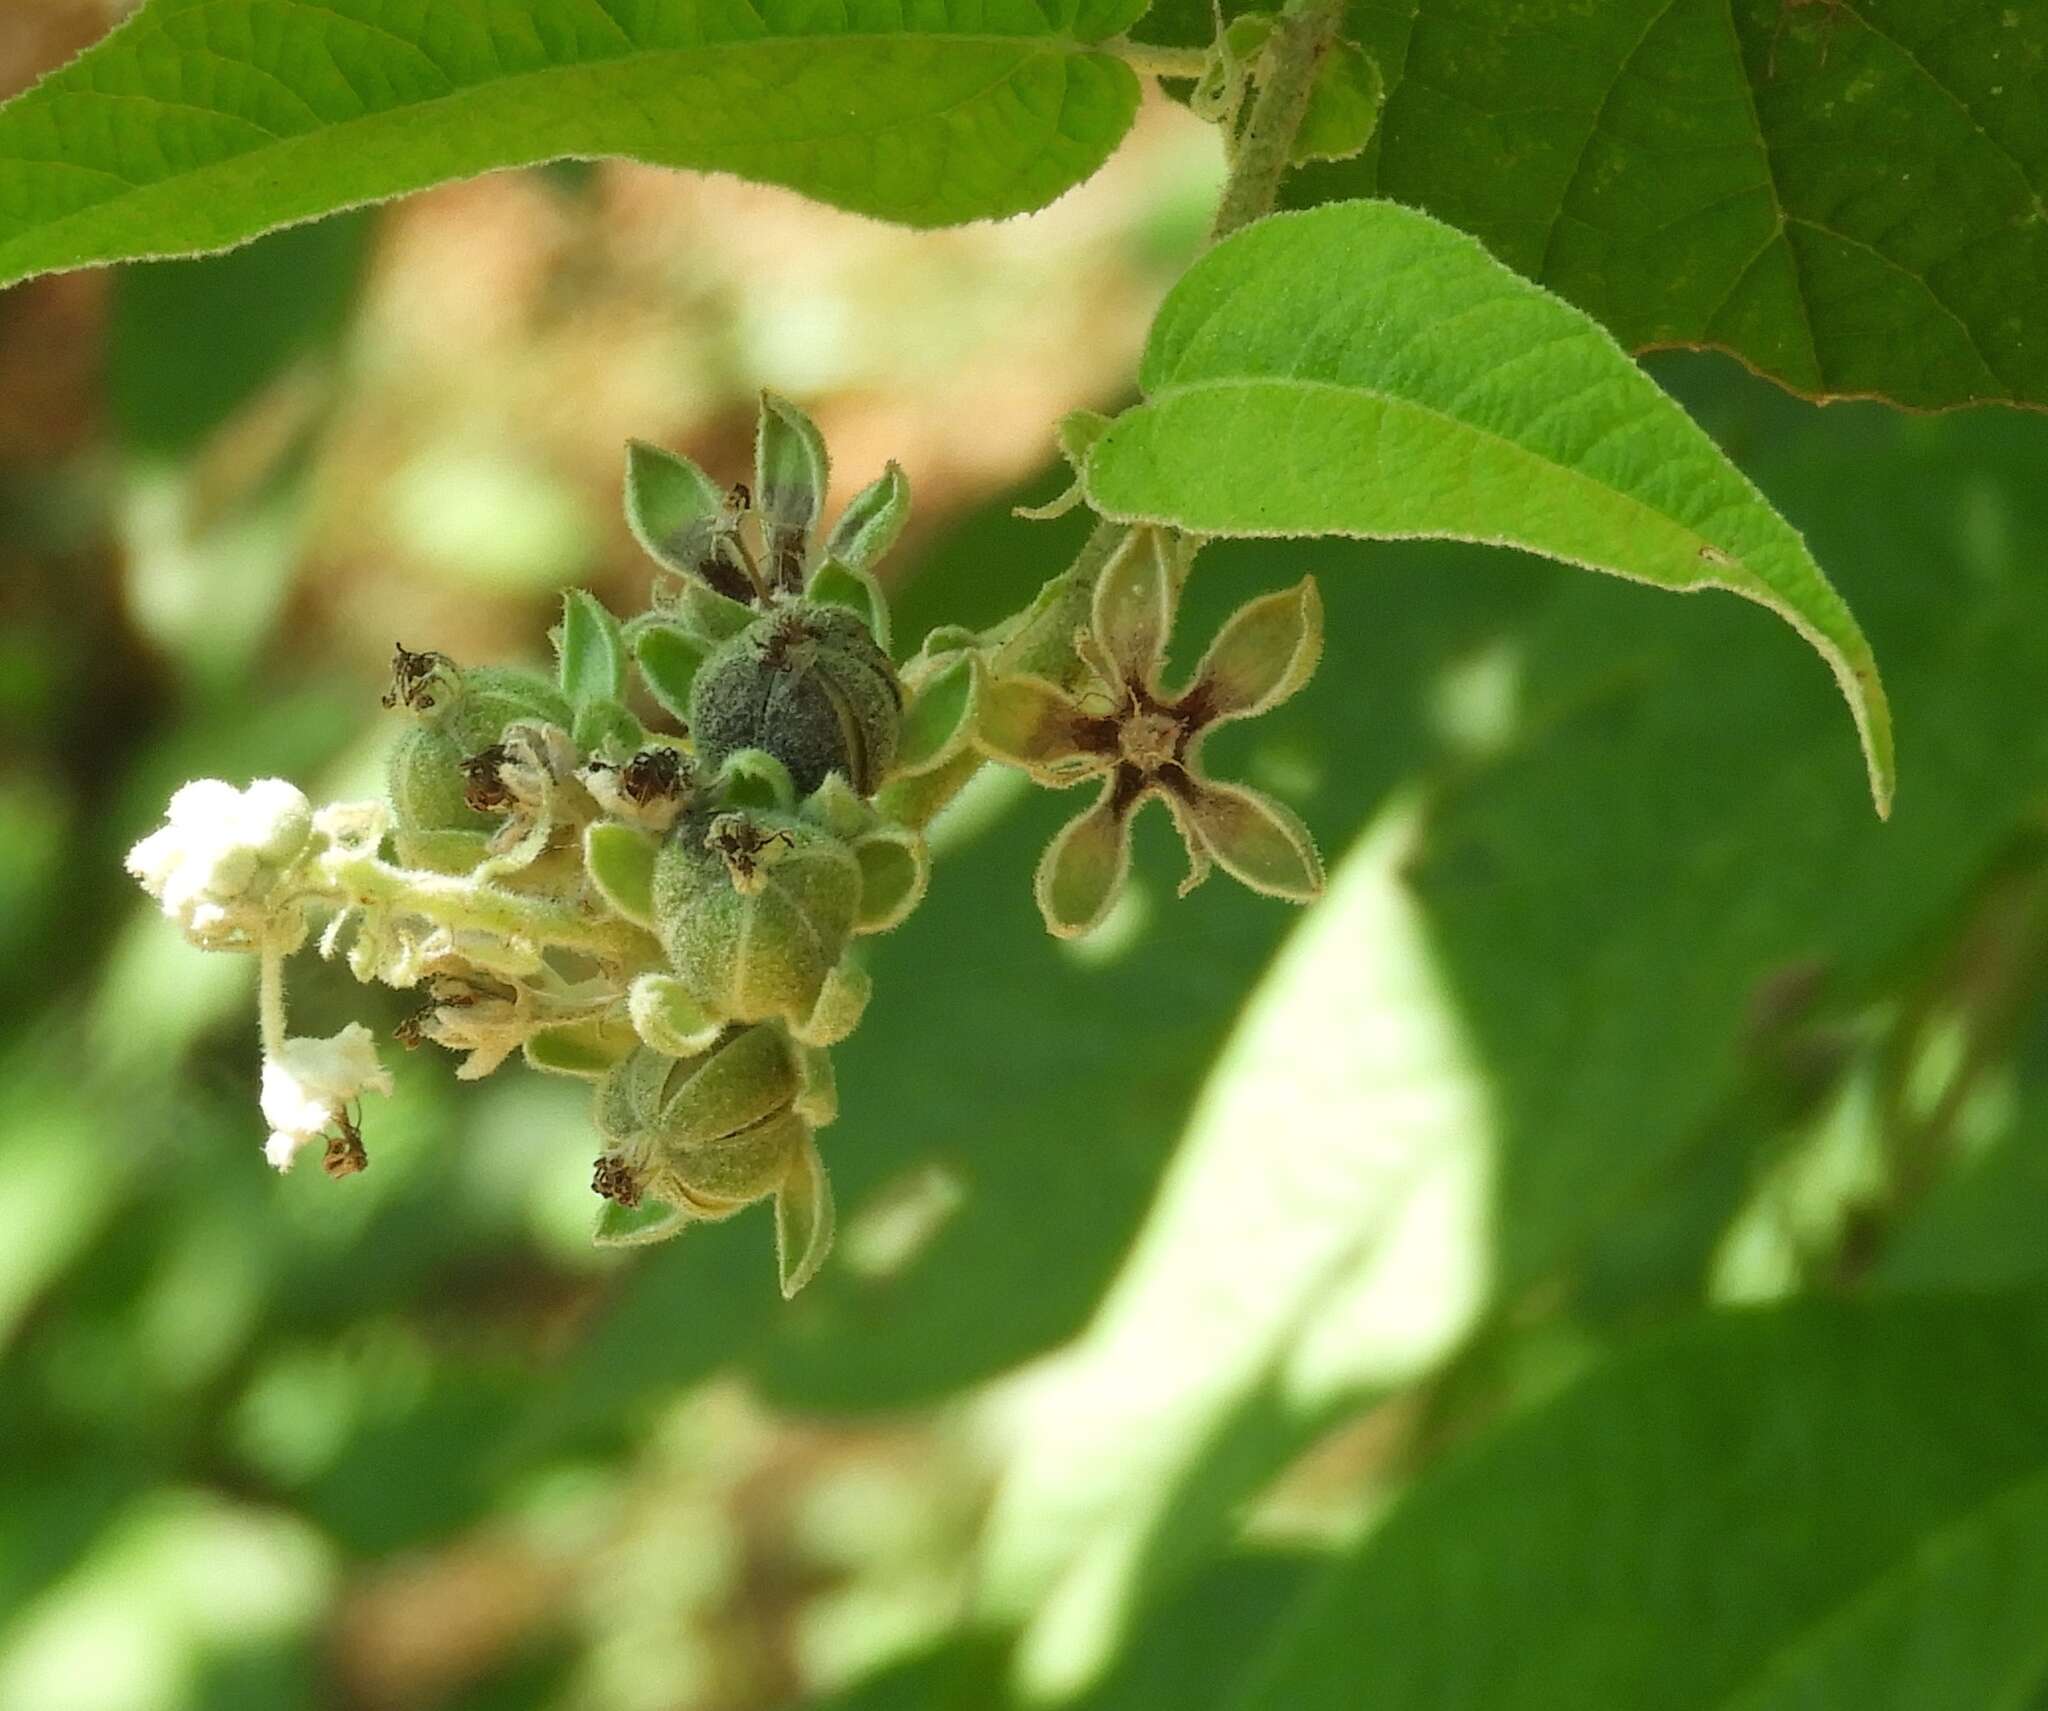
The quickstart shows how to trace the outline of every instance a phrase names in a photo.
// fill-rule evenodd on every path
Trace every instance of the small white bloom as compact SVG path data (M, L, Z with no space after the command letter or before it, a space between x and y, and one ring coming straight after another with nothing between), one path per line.
M343 1116L347 1106L366 1092L391 1093L391 1074L380 1064L369 1029L353 1022L331 1038L288 1038L279 1053L266 1059L262 1071L260 1105L272 1131L264 1147L266 1159L280 1172L289 1169L298 1150L317 1139Z
M313 828L310 806L304 795L285 780L260 779L241 792L219 779L189 782L171 797L164 826L132 847L126 868L197 944L252 941L261 936L267 917L266 902L280 872L303 851Z

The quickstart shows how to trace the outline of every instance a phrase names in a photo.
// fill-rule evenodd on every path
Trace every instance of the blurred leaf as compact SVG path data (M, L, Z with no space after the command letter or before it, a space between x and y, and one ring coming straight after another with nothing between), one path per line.
M496 592L551 589L586 575L596 556L600 529L595 510L585 495L556 472L526 460L510 448L439 445L407 462L393 480L389 500L390 524L405 547L453 581Z
M1396 805L1333 872L1328 895L1282 950L1215 1065L1141 1236L1082 1343L1025 1389L1008 1434L1016 1443L989 1525L985 1595L996 1610L1033 1616L1024 1669L1034 1696L1091 1678L1113 1651L1130 1587L1171 1573L1212 1540L1250 1478L1263 1478L1307 1431L1301 1422L1361 1386L1390 1388L1430 1370L1466 1336L1491 1295L1491 1117L1483 1072L1433 962L1424 924L1401 878L1416 820L1412 804Z
M1038 208L1094 171L1130 125L1138 81L1118 59L1080 45L1114 34L1136 13L1130 0L1063 0L1053 7L945 5L914 18L886 5L827 16L794 0L772 0L765 13L726 13L694 2L615 14L562 0L537 0L500 19L440 0L397 13L355 0L336 8L300 0L152 0L128 24L0 111L0 282L111 260L222 249L278 226L495 168L570 156L618 155L777 182L839 207L926 227Z
M1875 1281L1886 1289L2010 1288L2039 1278L2048 1271L2048 1248L2042 1242L2043 1212L2048 1206L2048 1089L2031 1085L1990 1147L1951 1172L1904 1222L1875 1269Z
M2032 1295L1846 1305L1809 1302L1770 1312L1712 1315L1614 1364L1445 1465L1315 1593L1231 1702L1246 1707L1483 1707L1497 1711L1564 1705L1880 1711L2010 1704L2048 1671L2040 1612L2048 1600L2048 1392L2036 1380L2048 1351L2048 1297Z
M1140 372L1147 401L1118 417L1089 451L1084 476L1091 503L1116 519L1170 523L1204 536L1321 535L1455 538L1503 544L1673 589L1725 588L1773 609L1813 644L1834 672L1856 718L1880 815L1894 788L1890 720L1867 640L1798 537L1702 431L1591 322L1494 262L1474 241L1427 217L1387 203L1346 203L1266 220L1222 242L1182 277L1156 317Z
M195 260L135 264L116 272L108 333L107 388L116 427L130 449L175 457L189 452L292 360L337 336L355 299L368 254L369 220L359 213L281 231L234 253Z
M1629 348L1714 344L1798 392L1816 396L1875 395L1922 409L1986 400L2048 404L2048 303L2036 283L2048 274L2048 8L1978 0L1931 8L1896 0L1629 0L1589 7L1566 0L1421 0L1409 8L1355 7L1350 27L1389 76L1388 98L1374 146L1358 160L1304 175L1289 192L1302 200L1377 195L1426 210L1476 235L1507 265L1550 286L1607 325Z
M1132 1640L1108 1680L1077 1699L1059 1701L1059 1711L1191 1711L1210 1704L1243 1669L1249 1639L1270 1631L1318 1577L1322 1559L1301 1555L1246 1553L1220 1562L1167 1602ZM1007 1689L1000 1650L973 1634L950 1645L896 1665L814 1705L811 1711L997 1711L1024 1704Z
M934 1396L1036 1354L1077 1329L1118 1264L1198 1092L1252 985L1300 917L1235 887L1209 886L1183 903L1172 895L1186 859L1164 825L1139 827L1133 905L1096 938L1066 950L1047 940L1029 894L1036 854L1074 805L1056 794L1036 794L992 835L941 855L926 902L871 952L877 998L859 1031L836 1051L843 1117L819 1138L841 1207L840 1250L756 1358L771 1395L812 1408L885 1407ZM1512 564L1449 575L1443 548L1412 547L1368 578L1340 564L1327 580L1329 633L1346 658L1257 725L1218 733L1216 768L1280 790L1328 847L1343 848L1401 775L1433 750L1425 688L1445 660L1502 624L1533 588ZM1225 615L1247 596L1364 550L1290 545L1220 549L1190 586L1183 637L1189 663ZM919 1202L950 1207L904 1256L880 1233ZM996 565L986 557L947 567L947 575L991 577Z
M2023 568L2048 538L2048 496L2029 480L2048 425L2020 417L1908 423L1872 408L1834 418L1822 437L1795 404L1731 382L1713 410L1867 580L1858 595L1889 656L1917 786L1891 826L1872 822L1817 715L1823 696L1792 643L1730 605L1648 603L1604 583L1559 577L1512 659L1523 687L1513 738L1427 795L1412 847L1348 856L1223 1057L1136 1248L1088 1334L1030 1390L990 1530L989 1596L1002 1611L1034 1614L1023 1668L1040 1688L1089 1678L1134 1606L1225 1534L1240 1504L1339 1410L1428 1369L1468 1323L1567 1270L1654 1193L1742 1084L1755 996L1789 965L1812 963L1840 1004L1865 1000L1970 894L2048 783L2048 729L2030 715L2032 686L2048 675L2048 588ZM1332 642L1321 677L1379 702L1386 682L1338 611L1343 579L1328 575Z

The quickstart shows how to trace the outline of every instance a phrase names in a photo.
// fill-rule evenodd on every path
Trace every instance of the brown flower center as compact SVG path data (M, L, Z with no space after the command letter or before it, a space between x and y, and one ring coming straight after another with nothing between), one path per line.
M1119 726L1118 739L1121 756L1131 764L1148 772L1154 772L1176 760L1183 729L1181 722L1174 714L1159 709L1140 706L1125 715Z

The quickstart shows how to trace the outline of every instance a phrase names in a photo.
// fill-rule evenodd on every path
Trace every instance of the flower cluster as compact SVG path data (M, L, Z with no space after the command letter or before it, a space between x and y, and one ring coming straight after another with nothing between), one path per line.
M260 956L265 1154L279 1170L316 1142L331 1176L366 1167L359 1101L392 1085L360 1023L324 1040L292 1037L285 1026L284 960L310 937L361 980L418 990L425 1000L396 1036L462 1053L458 1078L488 1076L509 1059L592 1081L600 1241L643 1243L772 1199L785 1294L812 1277L832 1240L832 1201L815 1134L838 1114L830 1050L857 1028L871 996L856 941L899 925L923 897L930 872L922 826L974 770L993 758L1057 786L1101 778L1099 801L1061 834L1039 868L1038 900L1054 933L1083 932L1107 911L1127 866L1129 817L1150 796L1166 801L1190 846L1193 884L1212 863L1268 893L1305 901L1322 883L1312 842L1292 815L1257 793L1206 778L1198 754L1208 729L1277 704L1309 675L1321 640L1313 585L1251 602L1229 622L1184 690L1169 696L1159 682L1181 560L1155 531L1135 531L1086 590L1090 619L1078 635L1053 597L1024 617L1054 644L1024 650L1016 623L987 634L937 631L899 671L875 566L903 528L909 493L894 464L820 531L829 468L818 430L786 401L764 397L753 484L721 488L685 458L637 442L628 451L626 515L658 567L651 609L624 624L580 590L566 596L553 679L398 647L384 704L407 721L389 756L387 800L313 809L288 783L186 785L128 867L195 944Z

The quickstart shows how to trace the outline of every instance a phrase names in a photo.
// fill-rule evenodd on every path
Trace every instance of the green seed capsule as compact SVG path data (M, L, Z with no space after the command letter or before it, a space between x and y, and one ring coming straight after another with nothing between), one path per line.
M810 1138L811 1128L793 1108L803 1085L794 1047L779 1028L765 1025L730 1029L708 1052L677 1059L642 1046L613 1069L599 1087L597 1123L612 1143L611 1181L711 1216L721 1216L777 1191Z
M861 891L860 866L852 851L828 832L794 815L764 811L712 813L698 811L679 821L657 856L651 892L656 930L679 980L708 1011L736 1021L782 1020L801 1032L812 1015L855 926Z
M799 793L808 795L835 769L863 796L872 794L892 763L897 747L902 701L900 686L890 662L860 619L844 608L791 600L717 649L696 673L690 698L690 730L702 765L712 771L735 749L762 748L784 763Z
M464 871L482 857L485 840L500 820L474 806L475 775L463 764L498 742L508 724L531 719L568 729L571 713L562 698L543 679L507 668L460 668L440 653L412 653L402 647L397 650L392 688L384 696L384 705L404 710L413 722L391 751L387 772L398 854L408 864L453 872Z

